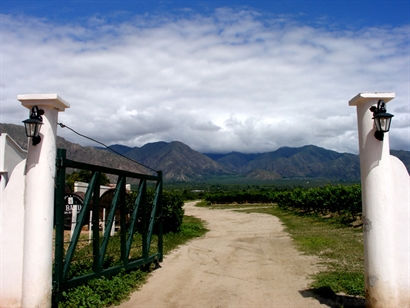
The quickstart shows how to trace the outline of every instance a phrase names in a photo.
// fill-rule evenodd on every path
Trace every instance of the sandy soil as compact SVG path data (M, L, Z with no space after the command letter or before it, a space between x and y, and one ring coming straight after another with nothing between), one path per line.
M314 298L301 296L308 287L309 281L308 276L318 270L317 261L314 257L302 255L296 250L289 235L285 232L279 219L271 215L241 213L230 210L213 210L195 207L193 203L186 203L185 213L205 220L210 231L203 237L191 241L165 257L160 269L154 271L144 286L132 295L129 301L120 305L121 308L132 307L204 307L208 308L229 307L327 307Z

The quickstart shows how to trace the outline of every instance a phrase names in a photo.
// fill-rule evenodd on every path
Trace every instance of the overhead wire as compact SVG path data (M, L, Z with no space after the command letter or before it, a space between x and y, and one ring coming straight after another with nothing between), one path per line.
M73 132L74 133L82 137L92 141L103 146L104 147L116 154L145 168L154 172L158 173L158 170L156 170L144 164L139 162L120 153L103 143L95 139L85 135L78 132L72 128L60 122L58 122L57 125L58 125L62 128L66 128Z

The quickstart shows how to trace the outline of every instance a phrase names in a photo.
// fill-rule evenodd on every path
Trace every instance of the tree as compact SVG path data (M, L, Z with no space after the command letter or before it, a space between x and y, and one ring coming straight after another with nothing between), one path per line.
M74 182L76 182L76 181L89 183L90 181L92 176L92 172L88 170L81 170L79 171L75 171L70 174L66 176L66 183L70 188L72 191L74 188ZM106 174L102 173L100 177L100 184L103 185L109 184L110 182Z

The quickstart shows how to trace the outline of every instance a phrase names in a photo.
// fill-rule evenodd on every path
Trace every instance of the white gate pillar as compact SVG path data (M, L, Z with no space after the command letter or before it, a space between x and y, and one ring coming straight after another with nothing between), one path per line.
M23 263L22 307L51 307L52 279L52 252L53 230L55 164L56 156L56 136L58 112L64 110L70 106L55 94L30 94L18 96L18 100L26 107L30 109L34 106L44 110L43 123L40 130L41 142L34 146L29 139L28 152L25 173L25 190L24 197L25 201Z
M386 103L395 97L395 93L360 93L349 101L349 105L357 107L361 178L364 231L365 273L366 301L366 307L409 307L410 303L410 179L406 168L402 162L390 154L388 133L384 133L384 141L377 140L374 136L375 128L373 119L373 114L369 109L381 99Z

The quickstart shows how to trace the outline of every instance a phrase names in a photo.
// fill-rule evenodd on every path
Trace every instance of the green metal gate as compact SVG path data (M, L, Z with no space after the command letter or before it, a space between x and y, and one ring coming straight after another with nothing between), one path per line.
M159 170L156 175L149 175L136 173L78 162L67 159L65 150L57 149L57 170L55 192L55 244L53 278L53 305L56 306L63 291L97 277L114 275L123 270L131 270L162 261L163 253L162 226L161 214L162 174ZM64 228L64 216L65 204L64 200L66 168L72 168L92 171L92 177L84 196L83 205L78 214L74 230L71 234ZM102 173L117 177L117 182L110 206L106 209L108 213L105 220L101 222L100 215L100 178ZM138 190L133 193L126 193L126 186L127 180L132 179L137 182ZM114 236L112 235L115 217L120 221ZM147 192L148 187L152 187L153 192L149 197ZM115 247L120 247L118 252ZM87 221L91 227L87 227Z

